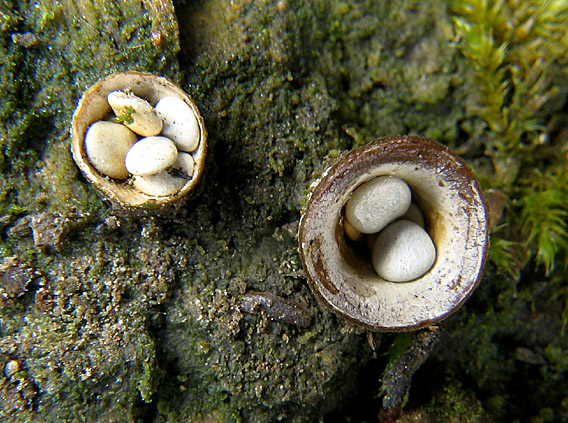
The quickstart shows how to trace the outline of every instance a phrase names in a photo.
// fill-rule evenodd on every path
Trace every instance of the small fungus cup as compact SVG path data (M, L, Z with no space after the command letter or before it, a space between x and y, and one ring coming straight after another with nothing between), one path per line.
M374 331L405 331L418 329L442 320L462 305L476 287L481 277L488 246L488 221L485 203L478 183L470 167L439 142L416 136L396 136L376 140L343 156L313 185L301 218L299 229L299 250L309 285L318 298L335 313L357 324ZM367 235L368 242L352 235L351 225L346 220L346 206L356 189L373 180L384 176L400 178L411 190L412 200L422 214L424 230L435 246L435 257L429 268L417 278L406 281L392 281L379 276L373 265L375 250L372 254L368 248L380 234ZM401 222L409 222L406 217L396 217L386 231L396 230ZM406 226L418 227L416 223L406 223Z
M84 93L73 116L71 134L73 158L87 180L92 183L103 196L124 207L156 207L172 203L185 196L195 188L204 169L207 150L207 133L203 119L191 97L176 85L164 78L147 73L129 72L114 74L98 81ZM187 130L191 133L190 147L182 143ZM161 108L156 104L161 101L169 106ZM149 149L140 148L147 144L151 145ZM130 155L130 163L125 159ZM177 138L182 140L181 147Z

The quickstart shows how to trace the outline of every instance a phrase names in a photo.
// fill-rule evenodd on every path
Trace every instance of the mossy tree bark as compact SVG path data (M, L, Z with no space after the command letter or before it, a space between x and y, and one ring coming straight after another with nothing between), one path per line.
M475 95L464 60L458 53L446 1L377 0L318 2L290 0L178 2L175 12L171 1L5 1L0 4L0 82L5 96L0 104L0 245L2 258L0 264L0 416L7 421L133 421L140 418L157 421L315 421L353 392L359 371L373 355L362 333L319 307L304 280L296 248L297 221L306 188L340 152L385 135L420 134L461 149L483 175L487 167L479 144L487 134L466 111ZM70 157L68 132L72 113L82 92L102 76L129 69L157 73L178 83L196 100L209 131L210 151L206 173L195 195L184 203L156 214L119 210L100 198L81 176ZM519 296L515 280L490 268L472 300L449 321L432 368L445 377L423 391L436 391L426 412L439 417L461 400L460 416L473 419L483 415L478 398L489 398L482 407L497 416L502 404L542 403L561 412L565 345L553 338L560 324L559 299L541 292L537 281L529 281ZM251 291L270 292L313 312L312 323L305 328L270 319L270 312L244 313L240 303ZM517 346L529 349L548 363L533 403L521 395L503 396L504 386L530 374L527 350L507 350ZM382 347L391 363L399 357L398 338L387 337ZM457 381L475 379L467 390Z

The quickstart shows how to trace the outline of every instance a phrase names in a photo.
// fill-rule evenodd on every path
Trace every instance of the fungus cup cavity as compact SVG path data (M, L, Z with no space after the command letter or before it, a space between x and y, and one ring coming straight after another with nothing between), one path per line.
M84 93L74 114L71 131L71 148L74 159L83 174L104 196L125 207L153 207L165 205L176 201L190 193L196 186L204 169L207 150L207 133L202 116L192 99L180 88L165 78L142 72L116 73L99 81ZM163 126L180 138L186 137L192 141L191 148L185 147L181 150L173 140L165 143L171 151L166 151L156 142L146 151L138 151L148 140L147 135L162 135L148 138L164 141ZM163 98L174 101L175 107L162 107L160 111L154 109L156 105ZM178 150L183 152L184 157L182 165L177 160ZM131 158L124 167L125 158L132 149L136 154L130 154ZM120 134L126 131L132 134L126 141ZM117 126L123 127L120 132L113 129ZM106 126L94 123L105 122ZM179 124L172 124L174 118ZM184 106L180 111L180 104Z
M470 167L443 145L435 141L416 136L398 136L378 139L343 156L325 172L322 178L314 185L302 215L299 230L299 251L310 287L319 299L336 314L374 331L401 331L414 330L442 320L462 305L476 287L481 277L488 246L488 223L485 203L478 183ZM357 188L371 180L386 176L394 176L407 183L412 193L412 201L419 209L424 221L424 229L431 239L436 249L434 262L418 278L405 282L393 282L380 277L373 267L371 253L364 242L355 242L345 234L345 206Z

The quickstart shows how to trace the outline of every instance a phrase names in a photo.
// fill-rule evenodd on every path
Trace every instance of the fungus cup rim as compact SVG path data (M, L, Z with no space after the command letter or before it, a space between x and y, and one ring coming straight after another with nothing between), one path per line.
M340 157L312 186L299 224L299 252L310 288L321 302L335 313L352 322L375 331L406 331L418 329L442 320L459 308L476 288L481 278L489 243L487 211L481 190L472 170L466 163L437 141L415 136L395 136L377 139ZM414 200L424 212L428 232L436 244L437 256L434 265L426 274L410 282L389 282L377 276L369 262L365 262L345 237L342 223L345 204L353 191L363 183L381 175L393 175L405 180L411 187Z
M85 91L78 104L73 116L71 130L71 150L73 158L84 176L105 197L123 206L130 208L140 208L144 207L153 208L170 204L184 197L194 189L199 181L204 169L207 152L207 131L205 127L204 120L192 98L174 83L163 77L144 72L131 71L122 73L115 73L99 80ZM160 197L147 195L139 191L127 181L117 180L101 175L88 160L84 142L85 134L92 123L106 118L111 115L112 110L106 99L108 93L117 90L128 90L154 104L162 97L171 96L181 99L189 106L195 115L199 126L200 138L198 148L191 153L195 161L194 173L178 192L169 196Z

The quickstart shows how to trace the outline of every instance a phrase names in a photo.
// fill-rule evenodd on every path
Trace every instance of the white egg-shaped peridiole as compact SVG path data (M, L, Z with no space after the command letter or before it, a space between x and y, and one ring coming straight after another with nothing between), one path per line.
M376 238L372 251L372 264L378 275L386 280L393 282L407 282L423 276L432 266L436 258L436 249L431 238L423 228L414 222L407 220L399 220L387 226Z
M188 153L183 152L179 152L178 157L172 168L173 169L172 174L176 176L188 179L192 178L194 172L195 162L192 155Z
M198 147L200 139L200 130L198 122L194 112L184 101L178 98L169 96L160 99L156 104L155 108L162 118L163 122L162 134L173 140L179 150L186 152L192 152Z
M169 138L162 136L144 137L134 144L127 153L125 159L125 164L128 172L134 175L143 176L154 175L163 172L174 164L178 157L178 151L175 145Z
M128 171L125 166L124 162L126 154L131 147L137 140L136 134L126 127L117 123L105 121L98 121L90 125L85 136L85 151L90 164L101 174L116 179L126 179L128 176Z
M355 190L346 204L345 211L346 220L357 230L362 233L369 234L378 232L391 222L402 215L408 210L411 200L411 192L407 183L403 180L397 177L391 176L381 176L364 183Z
M168 171L165 171L158 174L145 176L135 176L133 180L133 185L142 192L148 195L159 197L163 197L176 194L193 175L195 164L194 158L190 154L183 152L179 152L176 162L171 167Z
M107 100L117 117L123 124L136 133L142 136L151 136L158 135L162 130L162 120L155 109L145 100L132 94L129 94L122 91L113 91L107 94Z
M419 207L414 203L411 203L408 209L405 213L405 214L400 217L400 219L403 219L412 221L420 226L424 228L425 226L425 222L423 214Z
M147 195L158 197L163 197L173 195L181 189L187 181L187 179L170 175L168 172L162 172L158 174L145 176L134 176L133 185L140 191Z

